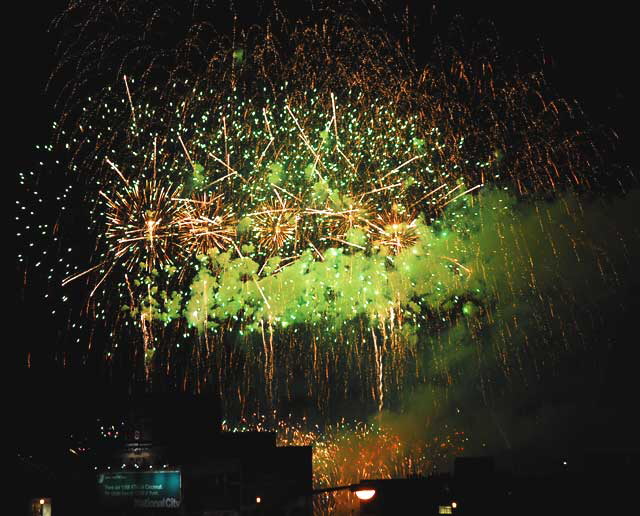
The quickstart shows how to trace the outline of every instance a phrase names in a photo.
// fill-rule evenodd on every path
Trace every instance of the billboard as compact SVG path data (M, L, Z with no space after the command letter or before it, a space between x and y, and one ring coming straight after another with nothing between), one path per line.
M156 471L138 471L100 472L97 476L98 488L101 501L106 505L115 506L124 506L140 508L157 508L176 509L180 507L181 501L181 472L177 470L160 470Z

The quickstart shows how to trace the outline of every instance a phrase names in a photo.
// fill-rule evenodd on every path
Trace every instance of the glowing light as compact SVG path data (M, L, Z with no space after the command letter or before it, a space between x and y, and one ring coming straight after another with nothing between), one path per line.
M375 495L376 493L375 489L369 489L361 488L363 489L356 490L355 493L359 500L363 501L367 501L372 499Z

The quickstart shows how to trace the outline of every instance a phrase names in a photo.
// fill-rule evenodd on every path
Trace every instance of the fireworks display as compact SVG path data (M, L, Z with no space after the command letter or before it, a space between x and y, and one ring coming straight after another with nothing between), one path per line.
M417 52L411 26L388 14L378 2L370 2L364 15L340 3L321 3L308 18L286 20L277 4L261 6L264 23L245 25L236 17L213 24L214 8L196 2L185 11L143 2L110 1L97 4L74 1L55 23L62 37L60 62L51 83L74 67L74 80L60 84L60 116L40 172L20 175L26 196L19 203L20 266L26 278L45 272L52 297L73 288L84 308L69 312L69 336L80 343L68 354L99 353L112 365L125 364L150 384L169 384L183 390L217 389L224 408L235 420L299 403L332 419L349 403L353 421L387 409L402 409L405 393L431 386L444 389L478 377L483 399L497 389L494 377L524 383L577 347L589 344L586 325L597 319L597 303L623 285L637 249L638 237L620 226L612 242L604 228L612 217L629 218L634 192L610 206L592 196L612 176L599 165L607 135L595 134L577 103L557 96L545 80L540 60L533 56L525 65L509 60L490 36L470 44L457 35ZM461 452L464 433L453 430L443 446L434 440L405 443L387 427L354 423L354 427L324 426L322 432L279 424L281 443L313 444L316 485L335 485L370 476L391 477L429 471L439 458ZM48 173L60 192L53 198L41 189ZM84 252L76 251L77 234L64 228L82 226ZM48 162L63 161L65 172L47 171ZM128 23L116 29L113 16ZM627 179L615 179L625 191Z
M464 432L456 431L434 437L408 441L391 428L374 423L347 423L343 420L334 425L329 425L322 429L309 427L304 420L297 424L290 420L280 419L269 423L264 415L259 417L254 414L249 419L243 419L237 426L231 426L224 421L223 430L230 432L265 431L277 431L277 446L313 446L313 480L315 488L350 485L366 478L406 478L413 475L425 475L447 467L451 457L462 453L468 440ZM314 498L314 512L318 514L346 513L358 507L357 499L352 492L328 493Z

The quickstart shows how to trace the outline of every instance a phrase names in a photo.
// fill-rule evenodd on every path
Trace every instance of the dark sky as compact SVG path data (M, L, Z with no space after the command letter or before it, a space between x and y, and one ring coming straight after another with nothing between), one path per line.
M562 95L579 99L593 121L613 128L622 136L618 153L619 162L632 164L637 170L639 162L636 151L637 97L637 26L629 2L479 2L443 1L438 4L439 20L443 26L456 14L461 14L467 24L472 25L480 19L493 20L506 48L516 53L537 49L541 43L551 64L547 71L548 78ZM51 20L60 10L65 2L18 2L5 20L6 30L18 29L6 44L9 61L4 67L4 76L12 94L4 98L13 120L4 126L9 128L9 139L5 141L5 156L10 156L9 169L14 179L17 171L31 169L38 156L33 152L34 145L46 142L54 115L51 108L51 98L44 93L45 83L54 63L55 40L46 30ZM80 409L94 405L94 396L104 396L103 382L96 380L96 371L89 368L69 374L59 365L48 363L41 369L27 371L24 366L26 349L41 349L54 341L58 323L48 318L48 309L38 304L39 293L22 289L23 277L14 273L16 292L13 317L7 320L12 328L9 344L16 352L18 373L16 389L20 394L17 415L27 435L35 437L40 431L32 425L45 414L57 421L53 426L63 426L61 420L75 417ZM609 404L621 413L634 404L636 387L629 385L637 364L636 355L626 334L620 334L611 352L604 387ZM630 299L629 314L637 313L634 299Z

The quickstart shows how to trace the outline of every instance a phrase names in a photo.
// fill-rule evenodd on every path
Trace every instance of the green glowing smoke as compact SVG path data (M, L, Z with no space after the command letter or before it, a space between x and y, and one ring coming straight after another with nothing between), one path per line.
M505 213L489 208L504 196L494 191L481 196L483 223L473 237L479 251L474 262L479 290L476 301L462 306L462 316L439 331L423 336L422 359L427 371L424 384L403 392L398 411L385 411L380 418L408 441L440 432L442 428L464 428L470 430L467 454L485 454L534 447L561 450L584 439L586 446L600 446L606 442L634 444L636 437L634 427L620 420L604 391L612 380L606 378L604 364L611 360L612 349L626 349L634 343L628 338L636 333L634 302L640 283L634 269L640 258L640 238L635 221L640 192L637 188L623 195L608 198L564 192L553 199L510 203ZM616 363L613 371L629 369ZM613 392L615 400L629 395Z
M292 263L275 255L262 265L247 256L239 257L234 251L220 252L215 249L200 257L198 271L183 302L183 310L176 309L181 297L177 293L156 295L155 316L166 321L177 316L182 316L199 331L214 330L223 322L234 320L241 322L246 331L255 331L265 322L283 327L302 325L319 325L328 330L337 330L342 324L363 315L374 325L390 317L390 310L402 310L409 323L418 327L428 322L423 312L438 310L444 305L475 290L477 283L470 268L479 248L470 225L455 232L444 218L442 223L427 226L422 220L417 225L418 243L396 255L388 254L383 248L368 252L347 245L325 249L320 258L307 249ZM362 231L356 229L347 234L347 239L358 245L367 239ZM485 210L479 202L477 208L470 207L466 210L477 225ZM506 212L508 196L502 194L490 208ZM468 312L472 302L464 304Z

